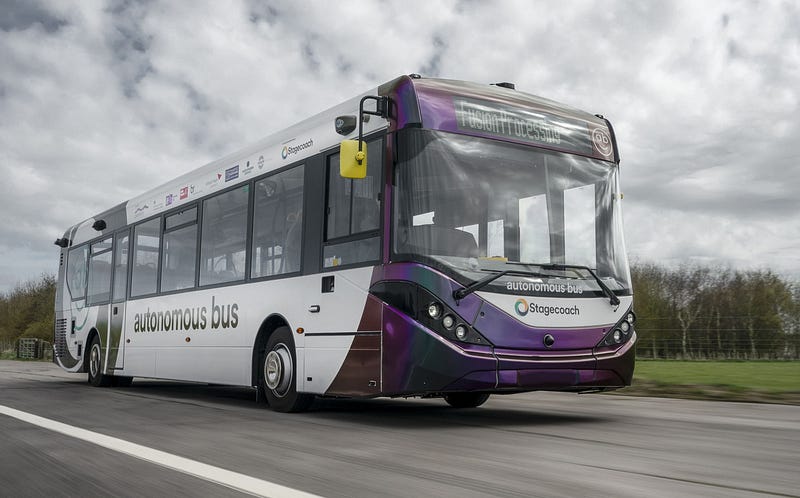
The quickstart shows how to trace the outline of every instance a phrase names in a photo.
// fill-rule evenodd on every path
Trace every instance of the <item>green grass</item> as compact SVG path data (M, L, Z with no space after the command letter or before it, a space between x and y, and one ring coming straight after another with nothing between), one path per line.
M768 393L800 392L800 361L680 361L638 360L635 367L634 386L637 380L667 386L713 386L742 391L752 390Z
M637 360L632 386L613 392L622 395L668 397L709 400L776 403L800 405L800 361L688 361L666 360Z

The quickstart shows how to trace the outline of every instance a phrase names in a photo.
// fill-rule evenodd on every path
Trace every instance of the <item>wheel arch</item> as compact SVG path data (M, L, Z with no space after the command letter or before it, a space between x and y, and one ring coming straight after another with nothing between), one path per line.
M95 327L92 327L87 335L84 345L82 357L82 366L80 372L84 373L88 373L88 360L90 352L90 346L95 336L100 344L101 352L104 348L102 338L98 331ZM105 366L101 364L101 372ZM101 362L105 359L101 358Z
M260 326L254 342L251 358L251 386L259 386L259 365L260 355L266 346L270 336L280 327L289 327L288 322L282 315L275 313L265 318Z

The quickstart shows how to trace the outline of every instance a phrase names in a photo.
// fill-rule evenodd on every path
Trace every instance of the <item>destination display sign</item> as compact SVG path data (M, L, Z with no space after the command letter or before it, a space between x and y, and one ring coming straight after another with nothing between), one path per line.
M591 156L594 152L592 136L586 122L546 113L539 110L525 109L495 102L459 97L453 98L458 129L463 131L505 138L559 149Z

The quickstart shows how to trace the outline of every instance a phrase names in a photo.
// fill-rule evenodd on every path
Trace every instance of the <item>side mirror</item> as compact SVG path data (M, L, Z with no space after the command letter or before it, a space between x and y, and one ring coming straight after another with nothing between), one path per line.
M362 142L362 150L359 152L359 140L343 140L340 145L340 176L344 178L357 179L362 179L366 177L367 165L367 144Z

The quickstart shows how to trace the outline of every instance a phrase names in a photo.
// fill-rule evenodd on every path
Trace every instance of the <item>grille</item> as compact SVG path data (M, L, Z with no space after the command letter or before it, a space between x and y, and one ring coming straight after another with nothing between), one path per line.
M59 358L66 354L67 350L66 334L67 330L67 319L55 319L54 340L54 353L57 358Z

